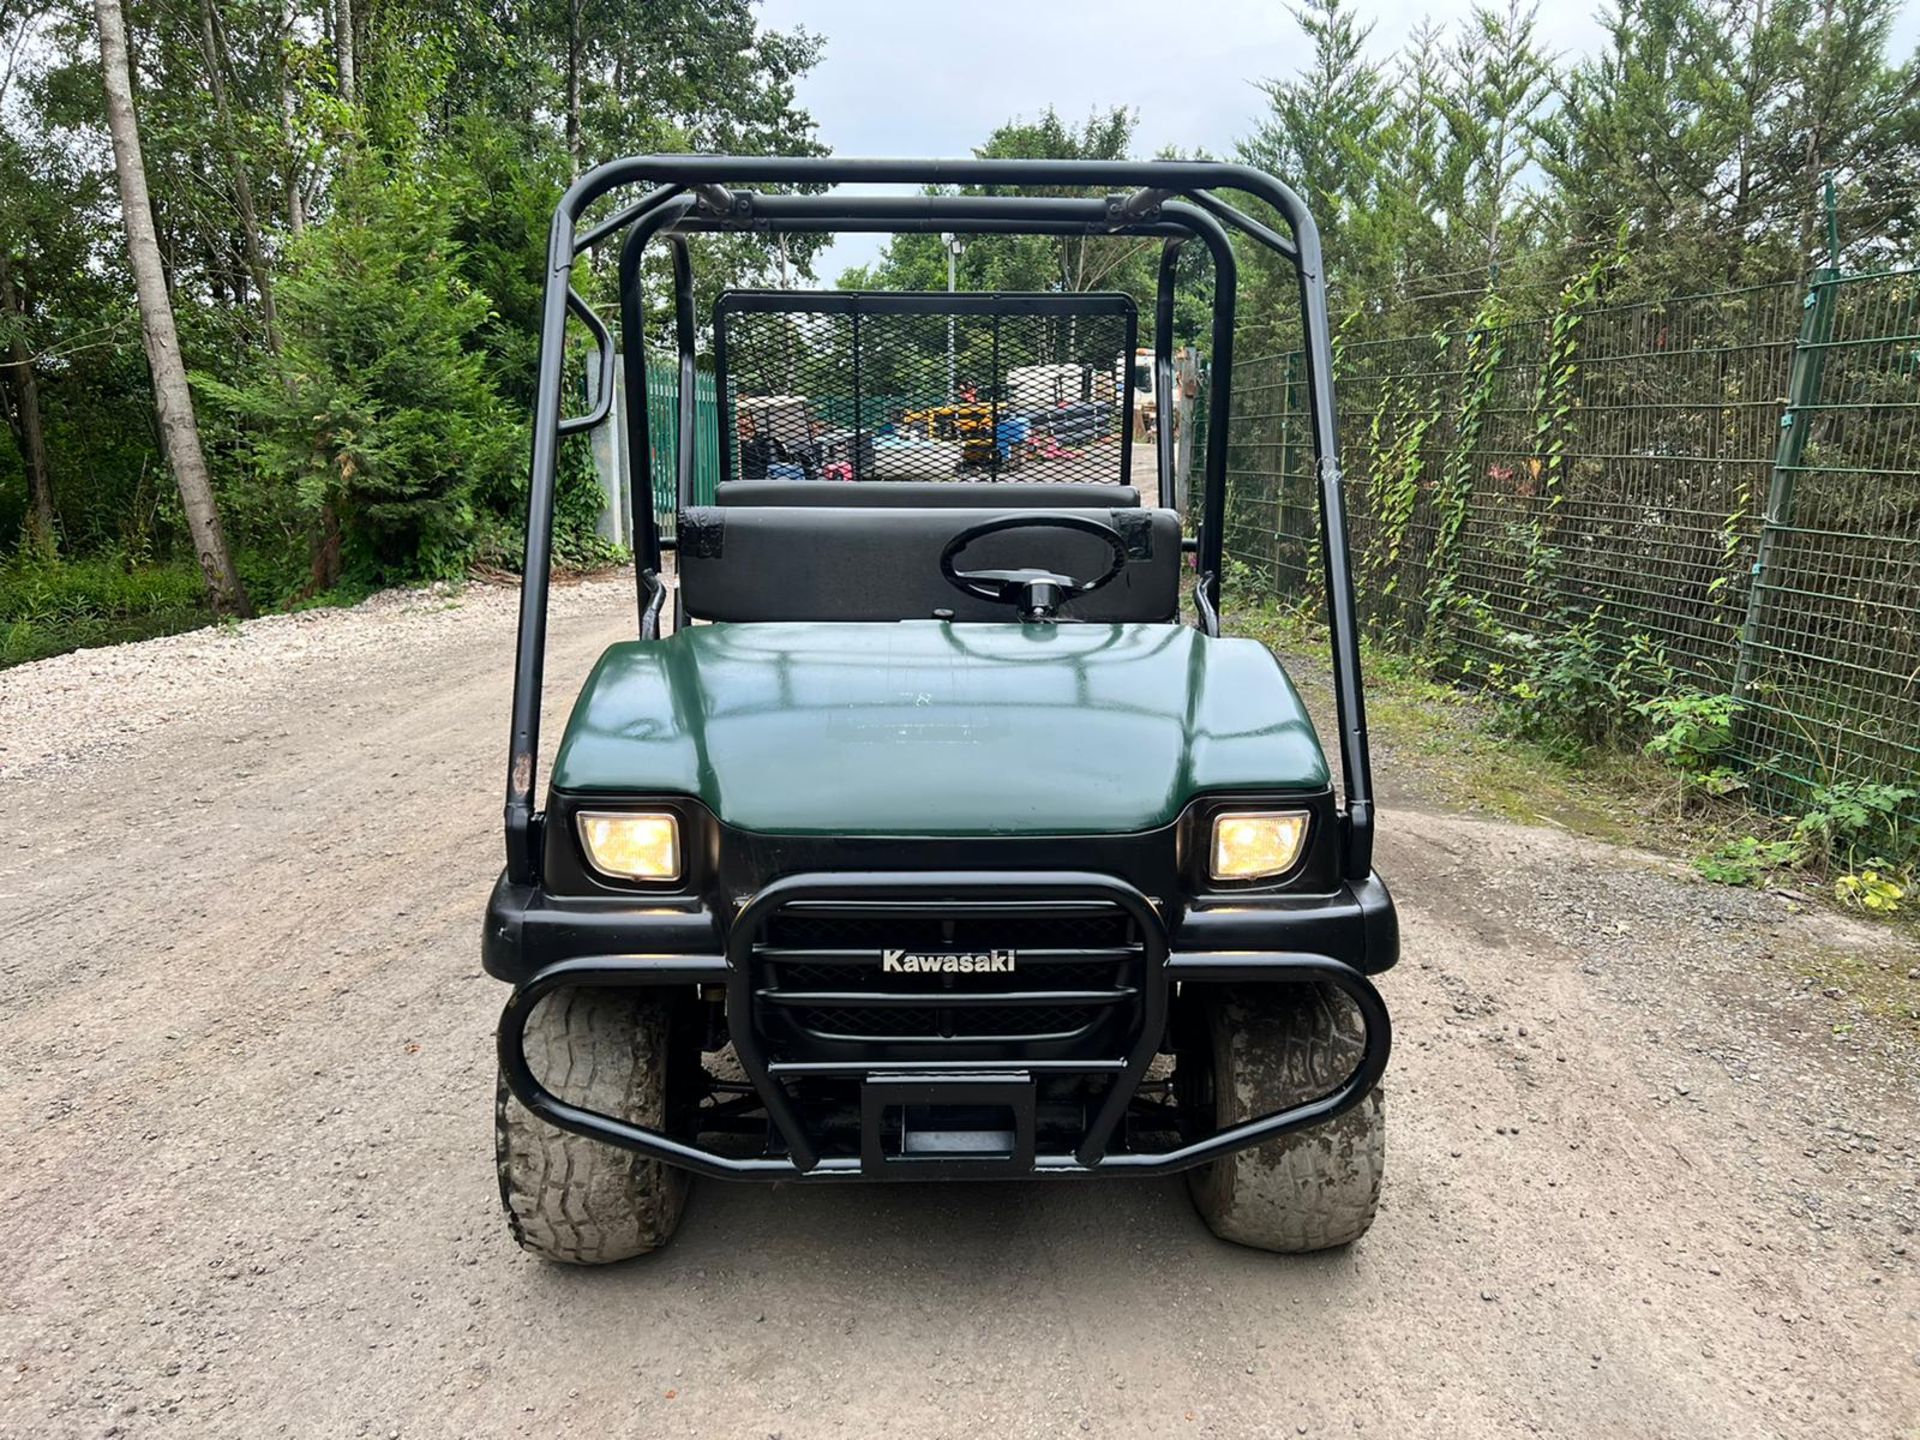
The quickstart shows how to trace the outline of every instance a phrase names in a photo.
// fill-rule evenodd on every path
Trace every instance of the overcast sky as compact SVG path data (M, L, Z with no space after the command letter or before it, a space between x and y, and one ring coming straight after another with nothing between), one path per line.
M910 0L763 0L762 19L776 29L802 25L827 39L824 60L800 85L799 98L819 122L821 138L844 156L965 156L1002 121L1041 114L1049 104L1076 123L1093 109L1124 103L1138 111L1137 152L1148 157L1167 144L1227 156L1256 123L1264 100L1251 81L1297 73L1305 58L1305 41L1282 0L956 0L933 7ZM1469 12L1472 0L1357 0L1356 13L1376 22L1371 45L1383 58L1398 49L1422 15L1444 23ZM1566 57L1586 54L1601 40L1595 0L1542 0L1537 23L1544 44ZM885 237L845 236L816 268L831 284L845 266L872 259ZM1910 51L1920 30L1920 0L1909 0L1896 26L1895 53Z

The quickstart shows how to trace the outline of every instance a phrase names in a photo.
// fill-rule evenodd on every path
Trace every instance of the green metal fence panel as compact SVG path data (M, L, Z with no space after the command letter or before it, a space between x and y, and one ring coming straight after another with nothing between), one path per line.
M1363 617L1376 637L1441 650L1469 678L1578 625L1615 661L1633 651L1657 653L1682 687L1742 696L1741 756L1763 798L1790 809L1817 787L1851 779L1911 783L1920 766L1920 274L1904 272L1819 279L1567 311L1545 302L1482 327L1353 343L1338 348L1342 441ZM1317 519L1299 355L1282 353L1238 365L1229 448L1229 554L1281 599L1318 601Z
M1742 669L1746 743L1789 792L1849 779L1913 784L1920 775L1920 273L1822 277L1807 291L1807 323L1797 350L1789 436L1778 449L1778 479L1766 517L1765 563L1758 573Z
M647 367L647 409L651 447L650 466L656 522L665 536L674 534L678 453L679 376L676 364L649 360ZM719 472L719 420L715 382L711 373L696 373L695 406L695 504L714 504Z

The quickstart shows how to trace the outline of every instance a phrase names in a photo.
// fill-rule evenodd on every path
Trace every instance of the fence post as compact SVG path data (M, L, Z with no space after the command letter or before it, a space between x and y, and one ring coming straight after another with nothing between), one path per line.
M1274 578L1277 590L1282 578L1282 560L1288 541L1299 529L1293 523L1291 500L1293 491L1292 482L1298 451L1294 420L1300 401L1298 376L1300 352L1290 350L1285 357L1280 404L1282 431L1282 440L1275 512Z
M1780 531L1791 527L1796 481L1817 412L1827 353L1833 332L1838 269L1831 263L1816 270L1803 303L1803 314L1790 364L1786 401L1776 448L1740 638L1732 691L1736 699L1746 699L1753 679L1765 606L1765 594Z

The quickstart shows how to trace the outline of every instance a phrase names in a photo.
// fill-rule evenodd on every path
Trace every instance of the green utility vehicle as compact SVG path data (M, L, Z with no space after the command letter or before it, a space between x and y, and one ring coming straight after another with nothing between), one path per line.
M588 173L563 198L551 231L506 805L507 864L485 916L485 968L513 987L498 1029L497 1165L508 1221L521 1245L555 1261L600 1264L659 1248L680 1222L691 1177L807 1182L1186 1174L1200 1215L1225 1239L1298 1252L1352 1242L1371 1224L1382 1176L1389 1017L1371 979L1398 958L1396 911L1372 864L1372 802L1335 431L1327 312L1317 230L1292 190L1247 167L1182 162L880 161L677 156L621 160ZM1262 645L1218 633L1235 297L1234 230L1299 271L1341 752L1340 791L1294 686ZM1121 295L739 292L696 315L690 236L839 230L1144 237L1161 243L1153 360L1157 456L1151 483L1133 484L1133 386L1113 379L1137 339L1133 301ZM556 753L542 809L535 788L558 441L611 415L617 368L611 332L569 284L578 257L618 238L639 638L610 646L585 682ZM1196 243L1211 256L1213 305L1204 469L1191 534L1155 498L1173 495L1170 382L1178 253ZM671 252L679 371L675 492L655 518L640 274L650 241ZM721 409L718 494L695 504L694 377L707 344ZM599 375L588 414L562 418L563 355L570 312L596 341ZM1280 215L1282 234L1220 196L1247 195ZM908 198L835 189L873 181L927 188Z

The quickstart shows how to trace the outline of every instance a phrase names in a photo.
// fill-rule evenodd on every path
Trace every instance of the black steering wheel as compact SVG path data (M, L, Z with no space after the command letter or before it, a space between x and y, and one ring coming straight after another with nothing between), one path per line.
M1080 513L1040 511L1005 515L966 527L946 544L939 559L942 577L964 593L989 601L1016 605L1025 621L1042 623L1056 620L1061 605L1107 586L1125 567L1129 560L1126 539L1111 522ZM980 538L1006 531L1026 528L1067 530L1091 535L1107 542L1113 553L1112 563L1101 576L1084 580L1040 568L958 570L954 559Z

